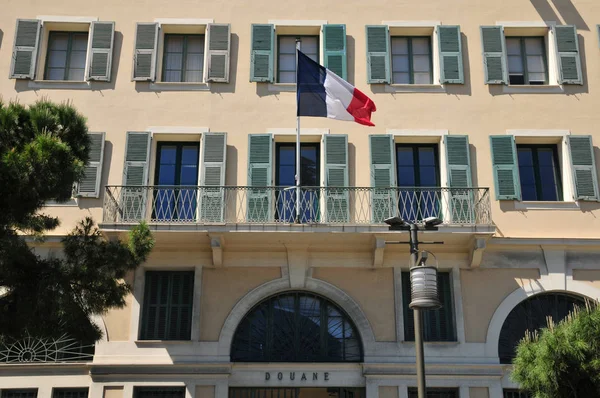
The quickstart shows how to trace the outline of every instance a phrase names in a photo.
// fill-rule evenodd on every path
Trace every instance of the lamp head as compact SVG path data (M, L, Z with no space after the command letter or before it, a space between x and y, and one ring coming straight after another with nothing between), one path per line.
M426 227L434 227L443 223L444 222L440 219L436 217L428 217L423 220L423 223L424 221Z
M406 222L401 218L397 216L393 216L395 217L391 217L384 220L385 223L390 226L401 226L406 224Z

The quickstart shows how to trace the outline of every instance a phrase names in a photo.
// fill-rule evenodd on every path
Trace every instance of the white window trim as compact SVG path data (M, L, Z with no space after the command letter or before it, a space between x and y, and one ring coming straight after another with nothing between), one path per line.
M145 131L150 131L151 135L158 134L196 134L200 135L204 133L208 133L210 131L209 127L182 126L148 126Z
M315 27L319 28L319 53L320 55L319 64L323 66L323 36L321 32L323 25L329 24L327 20L268 20L268 24L274 25L275 33L275 48L273 49L274 53L274 74L277 75L277 53L278 55L277 46L277 27ZM296 83L279 83L275 82L273 83L268 83L267 88L269 92L296 92ZM276 80L276 76L274 76L274 80Z
M580 210L580 206L579 202L574 200L574 189L572 176L570 152L567 143L567 136L571 135L570 130L544 129L521 129L517 130L506 130L506 135L513 135L517 141L519 137L550 138L555 138L560 141L556 143L558 148L563 196L563 201L514 201L515 210L525 211L536 210Z

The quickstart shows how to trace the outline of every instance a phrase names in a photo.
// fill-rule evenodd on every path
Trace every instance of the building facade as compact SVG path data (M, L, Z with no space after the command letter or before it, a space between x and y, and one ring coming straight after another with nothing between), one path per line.
M415 223L434 216L444 221L436 230L420 232L421 240L444 243L424 246L439 269L441 310L427 313L424 326L427 381L431 397L492 398L525 396L508 377L515 344L527 329L540 327L548 314L558 319L585 298L600 299L600 211L597 172L600 70L599 38L600 8L595 0L546 1L456 1L286 2L265 0L259 4L148 0L106 2L5 0L0 15L0 92L4 99L29 104L45 96L54 101L71 101L87 118L94 145L91 162L71 201L47 204L47 211L61 218L62 225L34 249L43 256L60 253L60 239L83 217L92 216L108 238L124 238L133 224L146 219L157 241L149 260L126 279L134 287L125 307L96 318L105 335L89 355L69 355L70 341L48 342L43 351L32 342L21 342L0 352L0 388L3 398L276 398L334 397L401 398L416 396L414 326L409 308L408 253L406 232L389 230L382 220L395 215ZM316 117L301 119L301 191L297 202L295 186L295 47L298 41L303 52L349 81L375 101L374 128Z

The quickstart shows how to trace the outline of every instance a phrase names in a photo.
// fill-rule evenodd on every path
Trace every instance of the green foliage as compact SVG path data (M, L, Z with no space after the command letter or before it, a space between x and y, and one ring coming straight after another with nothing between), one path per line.
M66 334L83 341L97 341L102 334L91 320L91 316L104 313L107 309L125 306L125 298L132 288L122 279L145 260L153 247L154 241L147 225L141 224L132 229L127 242L106 240L89 217L81 221L70 234L63 239L63 252L53 256L39 256L31 250L23 238L29 234L40 236L59 225L58 219L40 212L44 203L50 200L63 201L71 198L73 185L82 175L85 165L89 158L90 142L85 118L69 103L55 104L45 99L27 107L14 102L6 105L0 102L0 187L4 187L0 196L0 302L0 338L18 338L26 334L33 336L56 337Z
M512 379L533 394L533 398L595 397L600 396L600 308L597 303L589 303L586 308L577 309L565 319L557 324L550 322L548 327L537 333L525 337L519 344L512 374Z

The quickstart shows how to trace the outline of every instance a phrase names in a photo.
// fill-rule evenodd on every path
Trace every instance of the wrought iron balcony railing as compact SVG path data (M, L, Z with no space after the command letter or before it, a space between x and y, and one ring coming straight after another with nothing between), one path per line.
M338 224L380 224L388 217L399 216L406 220L418 221L431 216L442 219L446 225L491 225L489 188L416 188L315 187L301 187L299 218L296 217L296 189L288 187L258 187L236 186L211 187L203 186L107 186L104 199L103 223L133 223L143 220L153 223L196 223L200 224L239 223L264 224L269 223Z

